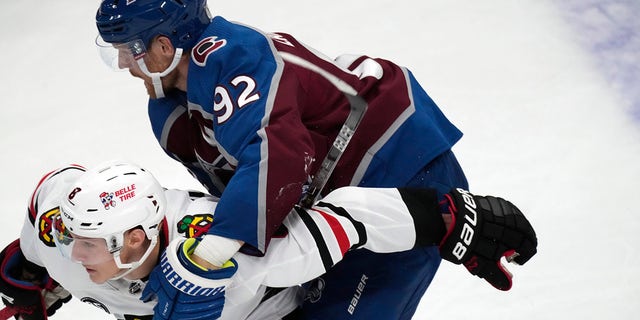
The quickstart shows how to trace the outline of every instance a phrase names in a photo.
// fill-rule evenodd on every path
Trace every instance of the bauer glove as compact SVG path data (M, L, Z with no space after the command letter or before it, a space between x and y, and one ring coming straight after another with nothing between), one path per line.
M71 300L71 294L50 278L45 268L43 268L27 260L22 253L19 240L15 240L4 249L0 254L0 292L2 295L2 300L7 308L3 311L9 314L15 314L16 319L31 320L47 320L49 316L53 315L63 304Z
M520 210L510 202L503 199L490 196L476 196L465 190L458 188L445 195L447 205L451 214L452 222L447 233L440 244L440 251L442 258L456 264L464 264L470 273L484 279L499 290L509 290L512 285L512 274L501 264L501 258L506 257L508 262L514 262L518 264L524 264L536 253L537 241L535 232L531 225Z
M157 297L158 302L154 309L154 320L207 320L220 318L225 300L225 288L231 282L231 278L237 270L237 262L231 258L221 269L211 270L202 267L193 262L190 257L198 243L198 239L192 238L188 239L178 238L172 241L162 255L160 263L154 269L149 276L149 280L140 299L146 303Z

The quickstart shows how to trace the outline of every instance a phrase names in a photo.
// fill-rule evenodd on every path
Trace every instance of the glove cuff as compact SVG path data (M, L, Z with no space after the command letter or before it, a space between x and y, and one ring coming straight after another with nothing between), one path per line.
M440 250L442 258L456 264L460 264L466 261L473 251L472 245L478 236L476 228L480 222L481 216L477 210L477 205L472 194L464 189L456 188L449 193L444 195L449 205L452 221L451 226L440 245ZM465 205L460 207L461 203Z
M178 255L181 259L182 265L188 269L192 269L189 267L194 266L199 269L195 272L205 272L209 270L207 268L195 262L191 257L195 249L199 243L196 238L189 238L184 241L181 247L182 252ZM189 270L192 271L194 270Z
M398 190L414 221L416 236L415 247L420 247L437 245L441 242L447 231L442 216L436 190L432 189L400 188Z
M190 295L214 295L224 289L231 281L230 277L234 274L237 268L235 262L233 267L222 269L204 271L192 265L184 255L182 247L185 239L177 238L171 242L162 256L160 265L167 280L172 286L184 293Z

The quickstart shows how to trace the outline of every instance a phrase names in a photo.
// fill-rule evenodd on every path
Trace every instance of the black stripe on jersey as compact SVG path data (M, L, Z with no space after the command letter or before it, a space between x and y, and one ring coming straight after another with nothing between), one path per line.
M32 226L35 227L35 218L37 214L37 202L35 205L35 208L33 212L31 211L30 206L27 206L27 215Z
M316 224L306 210L296 205L294 208L307 228L310 232L313 237L315 242L318 247L321 259L325 270L329 270L334 264L334 262L332 258L329 250L325 242L321 232Z
M366 229L363 223L354 219L345 209L341 207L337 207L331 204L320 201L316 205L319 207L324 207L328 208L337 214L349 220L356 230L358 234L358 239L359 239L358 243L354 244L350 249L355 249L359 248L364 245L367 241L367 236Z
M188 191L188 193L189 197L194 199L199 198L205 197L207 195L203 192L199 191Z
M138 315L124 315L124 319L127 320L152 320L154 316L152 315L136 316Z

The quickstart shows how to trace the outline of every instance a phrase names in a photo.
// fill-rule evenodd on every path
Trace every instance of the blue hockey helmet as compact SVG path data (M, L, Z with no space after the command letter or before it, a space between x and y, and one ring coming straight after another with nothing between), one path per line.
M148 45L155 36L160 35L168 37L176 48L191 49L199 37L210 22L211 18L207 6L207 0L103 0L96 14L96 23L102 40L108 43L125 43L136 40L141 40L144 45Z

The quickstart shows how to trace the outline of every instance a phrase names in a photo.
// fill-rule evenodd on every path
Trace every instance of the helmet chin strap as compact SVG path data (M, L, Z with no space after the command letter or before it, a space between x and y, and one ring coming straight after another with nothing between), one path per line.
M152 238L149 246L141 258L137 261L130 263L123 263L120 258L120 250L114 255L114 259L118 268L123 269L129 269L124 272L117 275L109 280L117 280L122 278L129 274L143 264L152 252L156 245L158 241L158 237L157 235Z
M151 78L155 93L157 98L164 98L165 96L162 86L161 78L167 75L175 69L180 61L183 52L182 48L176 48L173 59L170 65L163 72L159 72L151 73L148 69L143 59L138 59L137 62L139 66L143 73Z

